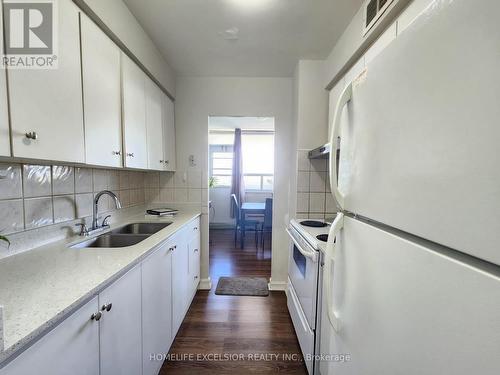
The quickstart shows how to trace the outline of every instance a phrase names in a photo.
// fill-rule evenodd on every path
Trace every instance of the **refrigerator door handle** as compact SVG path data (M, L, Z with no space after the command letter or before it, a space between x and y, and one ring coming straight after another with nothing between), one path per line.
M340 133L342 112L344 107L352 100L353 90L353 85L351 81L347 86L342 93L337 103L337 104L333 121L332 134L330 142L331 146L331 151L329 155L330 180L331 190L335 197L337 204L341 210L344 206L344 197L341 193L338 188L337 163L337 153L339 149L338 140Z
M329 235L329 240L327 244L327 250L325 256L325 261L324 278L326 285L326 294L327 314L331 325L335 332L339 332L341 328L341 323L338 312L335 308L332 296L333 292L331 277L335 269L334 253L336 244L335 239L342 229L344 224L344 213L339 213L332 224Z

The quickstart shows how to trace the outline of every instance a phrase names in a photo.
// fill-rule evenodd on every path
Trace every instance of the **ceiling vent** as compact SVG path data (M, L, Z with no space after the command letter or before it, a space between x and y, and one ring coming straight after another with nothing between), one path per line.
M363 35L366 35L373 27L373 26L379 22L381 17L393 2L397 0L366 0L364 7L364 31Z

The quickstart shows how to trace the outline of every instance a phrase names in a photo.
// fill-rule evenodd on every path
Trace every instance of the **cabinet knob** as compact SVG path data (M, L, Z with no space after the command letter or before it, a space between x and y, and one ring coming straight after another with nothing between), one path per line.
M134 157L134 153L127 153L126 156L129 157Z
M110 303L102 305L101 310L101 311L105 311L109 312L112 308L112 303Z
M38 138L38 134L36 132L32 131L33 132L29 132L25 133L25 137L28 139L37 140Z
M194 252L198 252L200 250L198 249L194 249Z
M91 315L91 320L99 321L101 319L102 315L102 313L100 312L96 312Z
M198 280L198 276L194 276L195 281L197 278Z
M169 164L169 160L166 160L165 163L168 164Z
M173 252L177 247L177 245L175 245L171 247L170 246L169 251Z
M162 164L163 162L164 164L164 160L163 160L158 161Z
M194 231L198 230L198 227L194 227L193 229Z
M112 151L112 155L116 155L117 156L121 155L121 151Z

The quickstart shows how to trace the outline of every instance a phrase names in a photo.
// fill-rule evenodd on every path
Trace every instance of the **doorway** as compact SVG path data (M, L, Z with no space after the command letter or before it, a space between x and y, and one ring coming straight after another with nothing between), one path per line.
M274 190L274 117L246 117L212 116L209 120L209 195L210 217L210 277L216 285L220 276L252 276L269 278L271 273L272 235L272 206ZM235 171L235 158L241 158L241 171ZM234 190L235 179L241 186L241 194ZM240 147L235 141L238 128L240 132Z

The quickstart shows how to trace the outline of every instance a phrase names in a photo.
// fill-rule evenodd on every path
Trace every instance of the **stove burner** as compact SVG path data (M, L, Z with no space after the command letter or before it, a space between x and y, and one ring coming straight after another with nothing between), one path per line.
M308 227L322 228L328 226L328 224L323 222L310 220L306 220L299 223L302 225Z
M322 234L315 237L317 238L317 239L323 242L327 242L328 240L328 234Z

